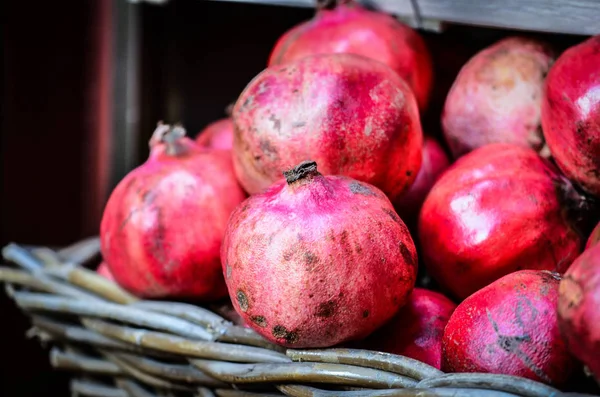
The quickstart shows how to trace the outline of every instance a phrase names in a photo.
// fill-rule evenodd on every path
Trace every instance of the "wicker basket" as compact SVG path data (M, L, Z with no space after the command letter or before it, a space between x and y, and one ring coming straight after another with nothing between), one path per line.
M31 319L33 327L28 333L39 338L42 343L51 345L50 360L54 367L78 373L71 383L72 394L84 396L127 397L174 396L186 395L235 397L254 396L421 396L544 397L577 394L561 392L549 386L523 378L499 375L469 373L446 374L428 365L406 357L364 350L342 349L300 350L284 349L265 340L250 329L236 325L212 311L186 303L139 300L109 281L82 266L98 255L99 247L98 239L92 238L60 250L11 244L3 249L3 258L19 267L0 267L0 281L5 283L7 293Z

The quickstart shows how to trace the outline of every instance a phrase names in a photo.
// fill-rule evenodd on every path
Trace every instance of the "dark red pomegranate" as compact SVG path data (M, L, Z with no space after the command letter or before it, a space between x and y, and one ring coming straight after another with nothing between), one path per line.
M342 176L323 176L317 171L315 162L306 161L285 173L286 180L278 182L265 192L252 196L236 209L229 222L221 251L221 257L227 286L235 308L245 321L267 339L288 347L325 347L365 337L392 317L406 302L415 282L417 267L416 251L408 230L394 210L388 198L374 186Z
M600 36L595 36L565 51L557 60L551 69L546 80L545 95L542 108L542 124L545 139L554 159L565 175L596 196L600 196L600 74L597 67L600 62Z
M370 11L362 7L355 1L341 0L332 10L325 7L318 10L314 18L296 26L284 34L278 41L272 51L269 61L269 66L283 64L317 54L336 53L350 53L364 56L386 64L407 82L413 91L422 110L427 107L433 76L431 57L424 41L417 32L393 17L381 12Z
M587 241L587 243L585 249L591 248L593 246L597 244L600 239L600 223L598 223L595 228L594 228Z
M203 147L215 149L230 150L232 149L233 141L233 122L231 118L225 118L216 121L208 125L200 132L196 138L196 143Z
M145 163L132 171L120 182L112 193L104 211L100 232L102 253L116 281L123 287L141 297L157 298L164 297L206 300L219 298L226 295L226 288L222 277L219 251L226 225L231 212L246 196L236 181L229 152L205 150L186 137L183 128L159 124L150 142L151 150L149 158Z
M399 196L412 184L421 166L422 134L417 106L411 90L398 75L385 65L361 56L346 54L329 54L310 57L281 66L272 66L261 73L246 87L236 103L233 112L235 126L234 143L234 167L242 186L251 194L263 191L279 178L282 169L288 169L308 158L315 159L324 175L343 175L375 185L392 198Z
M541 125L541 108L544 79L553 61L553 54L546 45L536 40L518 37L511 37L500 41L478 53L463 66L448 94L442 116L442 124L445 136L454 157L458 157L478 147L492 143L513 143L540 150L543 144Z
M446 289L458 298L464 298L502 276L520 269L552 270L563 273L578 255L582 246L582 239L572 226L569 209L579 208L582 199L569 182L546 160L542 158L532 149L512 144L494 144L482 147L462 157L441 176L424 202L419 218L419 232L424 262L430 274Z
M443 338L443 351L442 370L449 372L485 372L518 376L556 385L565 385L576 364L565 344L558 326L556 309L560 276L556 273L545 271L523 270L505 276L471 295L458 306L448 321Z
M600 379L600 246L596 245L583 252L573 263L565 274L559 288L558 310L559 324L571 352L587 366L599 381Z
M415 287L406 305L402 307L395 317L374 333L365 341L365 345L371 349L410 357L440 369L441 365L442 339L445 327L456 305L441 293Z
M415 180L407 192L393 203L398 213L405 222L414 223L418 215L421 207L427 195L437 180L448 167L450 162L446 153L439 143L433 138L425 135L423 143L422 164Z

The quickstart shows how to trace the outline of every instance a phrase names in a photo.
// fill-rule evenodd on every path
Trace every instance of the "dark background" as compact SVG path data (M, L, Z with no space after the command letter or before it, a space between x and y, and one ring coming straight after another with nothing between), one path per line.
M102 139L95 93L102 89L98 66L98 43L101 1L10 1L3 16L4 80L2 99L2 185L0 210L2 246L11 241L27 244L64 245L96 233L101 211L94 201L102 203L105 197L99 197L93 178L103 167L92 160L95 146ZM168 92L178 92L181 105L179 114L190 134L195 134L208 123L224 116L224 108L235 99L250 79L264 68L273 44L285 30L313 15L314 10L198 0L173 0L166 6L142 5L141 96L141 116L140 163L147 154L147 140L157 121L168 113ZM27 320L0 291L0 395L8 396L67 395L67 375L50 370L47 353L35 340L27 340L24 334L29 325ZM442 34L423 33L434 56L437 83L430 111L422 117L426 132L439 135L439 113L446 93L460 66L477 51L512 32L489 29L452 26ZM561 49L583 39L575 36L542 35Z

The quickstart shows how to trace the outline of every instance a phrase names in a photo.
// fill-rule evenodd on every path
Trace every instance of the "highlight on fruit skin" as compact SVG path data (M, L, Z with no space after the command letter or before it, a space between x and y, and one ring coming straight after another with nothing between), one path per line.
M577 364L566 345L558 327L556 306L558 302L560 275L548 271L522 270L505 276L476 292L464 300L456 309L450 318L444 332L442 370L449 372L483 372L519 376L558 386L565 386Z
M361 56L350 54L326 54L312 56L279 66L275 65L264 70L248 84L236 102L233 113L235 127L233 157L236 174L244 189L251 194L259 193L281 178L281 171L308 158L317 162L321 173L328 175L344 175L377 186L393 199L404 193L413 182L421 166L423 138L417 105L413 93L405 82L386 65Z
M426 199L420 213L418 230L422 248L422 258L429 274L439 283L443 290L458 298L463 299L502 276L521 269L549 270L563 273L578 255L583 245L583 239L575 227L575 220L584 199L550 162L542 158L533 149L511 144L494 144L481 147L462 157L447 170L435 184Z
M544 136L553 158L567 177L575 182L592 195L600 196L600 94L600 75L597 71L600 60L600 36L594 36L566 50L555 62L547 76L542 111L542 123Z
M428 364L441 370L442 340L445 326L456 307L456 304L440 293L415 287L408 301L393 318L364 341L362 345L368 349L406 356Z
M568 347L573 354L587 366L597 379L600 379L600 246L594 245L582 253L573 263L565 274L559 286L558 313L558 319L561 331L566 339Z
M476 54L462 67L447 96L442 115L442 126L446 140L454 157L457 158L481 146L494 143L511 143L533 148L536 152L543 147L544 142L541 127L541 111L545 77L554 59L553 53L547 44L537 40L520 37L508 37L486 48Z
M245 198L245 194L236 181L229 151L205 150L185 136L185 130L180 126L171 126L160 123L150 140L150 154L147 161L126 175L111 193L103 213L100 230L101 252L114 278L121 286L139 297L154 298L193 299L197 301L205 301L224 297L227 293L221 270L219 250L229 215Z
M418 32L386 13L368 10L353 0L324 2L311 20L300 23L281 36L273 48L268 62L269 66L286 64L312 55L334 53L346 53L364 56L387 65L406 81L414 93L422 113L427 108L433 81L433 68L431 56L425 42Z
M414 286L417 269L416 250L408 229L395 212L389 199L377 187L343 176L321 175L314 161L305 161L284 173L285 179L276 183L264 192L249 197L231 215L221 250L221 260L229 294L236 310L248 325L268 340L289 347L326 347L352 340L362 339L391 318L406 302Z

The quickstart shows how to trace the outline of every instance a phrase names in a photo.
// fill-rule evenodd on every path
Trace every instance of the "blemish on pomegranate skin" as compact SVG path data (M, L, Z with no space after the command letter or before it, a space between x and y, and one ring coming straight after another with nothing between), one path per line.
M364 318L367 318L368 317L370 313L369 314L369 310L364 310L362 314L363 319Z
M251 317L251 321L259 326L259 327L264 328L268 325L267 322L267 321L264 316L256 315L258 316L253 316Z
M297 342L299 338L298 334L297 332L289 331L283 326L281 325L277 325L273 328L272 333L274 337L280 339L284 339L288 344L292 344Z
M315 315L318 317L328 318L334 315L337 308L337 307L336 303L332 300L320 303L318 307Z
M414 266L416 262L415 259L410 251L403 242L400 242L399 246L400 252L406 263Z
M231 267L227 261L226 266L226 275L227 279L230 279L231 278L231 274L232 270Z
M407 170L405 174L406 174L406 176L410 177L412 175L412 171L411 170Z
M369 188L363 184L359 182L354 181L349 184L349 187L350 191L354 194L360 194L366 196L375 196L375 193Z
M392 210L387 208L382 208L383 212L385 212L394 222L399 223L401 222L400 218L395 211Z
M240 309L244 312L245 312L249 309L249 304L248 299L246 295L242 290L238 290L236 294L236 296Z
M271 114L269 118L269 120L273 122L273 128L278 131L281 131L281 120L277 118L274 114ZM262 149L262 146L261 147Z

